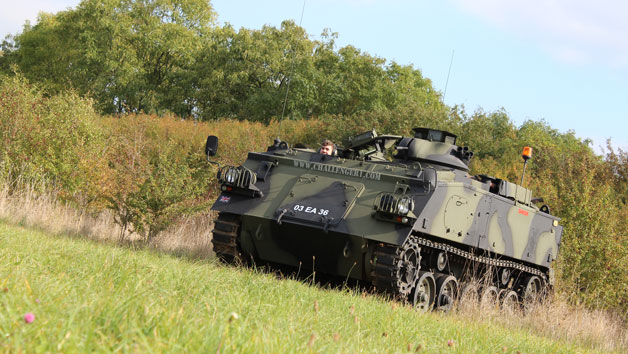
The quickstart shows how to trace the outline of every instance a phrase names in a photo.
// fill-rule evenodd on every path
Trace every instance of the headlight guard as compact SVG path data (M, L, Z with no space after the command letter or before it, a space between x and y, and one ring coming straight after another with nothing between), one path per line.
M403 194L397 194L385 192L378 194L374 202L373 209L375 210L374 215L379 219L406 224L412 222L417 219L413 212L414 210L414 201L410 196Z
M218 172L218 179L221 184L221 190L255 197L264 195L255 185L257 181L257 175L249 169L243 166L223 166Z

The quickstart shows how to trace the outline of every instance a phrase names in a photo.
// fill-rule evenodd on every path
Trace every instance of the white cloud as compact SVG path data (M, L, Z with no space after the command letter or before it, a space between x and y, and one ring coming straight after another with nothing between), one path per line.
M584 0L531 0L523 1L489 0L451 0L465 11L486 20L503 29L514 32L521 36L538 42L559 60L571 63L600 63L616 67L628 67L628 22L626 18L628 11L628 2L609 0L588 1Z

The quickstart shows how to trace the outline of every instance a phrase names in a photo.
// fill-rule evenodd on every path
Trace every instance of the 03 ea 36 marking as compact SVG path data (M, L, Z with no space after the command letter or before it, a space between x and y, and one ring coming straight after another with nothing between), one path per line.
M295 211L308 213L321 215L325 216L329 214L329 210L327 209L320 208L318 209L314 207L296 204L293 209Z

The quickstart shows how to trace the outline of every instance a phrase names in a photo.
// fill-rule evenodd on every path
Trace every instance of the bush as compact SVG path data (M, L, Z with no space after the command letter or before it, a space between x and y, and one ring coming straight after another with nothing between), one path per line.
M92 188L98 178L96 166L103 162L99 157L103 150L102 135L95 123L96 117L90 101L70 92L50 97L47 97L18 74L12 77L0 76L0 149L2 153L0 160L1 176L14 187L20 180L40 185L51 185L60 191L60 196L66 200L77 200L90 201L95 199L97 191Z
M207 207L204 196L209 188L210 180L207 176L201 144L195 144L193 139L183 139L179 134L163 127L163 121L174 122L172 118L159 118L142 115L134 115L118 118L110 118L103 121L103 129L109 130L108 151L106 158L108 162L107 176L102 182L101 191L107 207L115 212L116 221L121 227L121 240L130 232L140 233L147 240L155 236L183 215L190 214Z

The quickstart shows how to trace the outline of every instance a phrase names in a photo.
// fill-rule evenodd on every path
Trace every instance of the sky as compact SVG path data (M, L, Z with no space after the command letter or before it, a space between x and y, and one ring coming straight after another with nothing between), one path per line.
M489 112L503 108L518 126L526 120L544 120L552 127L562 132L573 130L578 137L592 139L594 148L598 153L609 137L614 145L628 151L628 96L628 22L624 19L628 11L628 2L604 0L591 1L577 0L440 0L212 0L212 4L218 15L218 24L230 23L236 28L260 29L263 25L279 26L283 20L290 19L303 26L313 40L319 39L325 27L338 34L338 48L350 44L370 54L401 64L411 64L431 80L435 88L444 94L445 103L449 105L464 105L468 113L480 109ZM19 33L26 19L34 24L39 11L54 12L76 6L80 0L28 0L16 1L0 0L0 35Z

